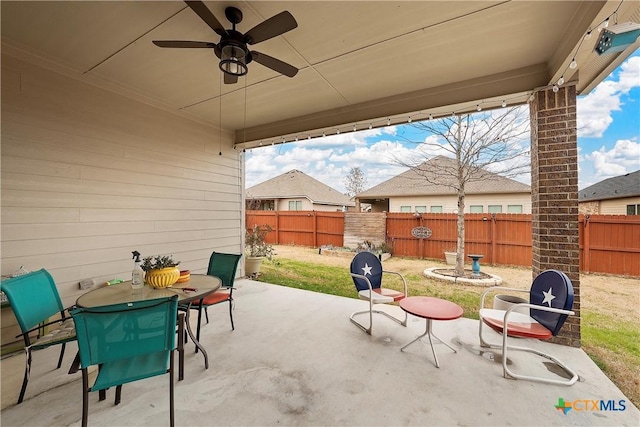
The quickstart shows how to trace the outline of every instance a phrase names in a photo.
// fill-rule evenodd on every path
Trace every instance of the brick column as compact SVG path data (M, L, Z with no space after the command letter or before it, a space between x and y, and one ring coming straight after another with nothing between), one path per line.
M565 272L572 282L575 295L573 309L577 316L570 316L554 342L577 347L580 346L580 286L579 261L578 182L576 107L576 87L568 83L555 92L551 89L537 92L530 104L531 136L531 163L533 238L533 251L532 270L534 278L543 271L549 269L555 269Z

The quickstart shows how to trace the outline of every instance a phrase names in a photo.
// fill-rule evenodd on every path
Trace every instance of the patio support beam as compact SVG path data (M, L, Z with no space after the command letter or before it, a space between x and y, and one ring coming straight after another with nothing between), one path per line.
M580 298L578 204L578 180L576 106L577 89L574 83L562 85L556 93L551 88L537 92L530 106L531 134L531 175L532 187L533 251L532 270L534 278L544 270L555 269L563 271L572 280L575 296L573 309L577 316L570 316L560 333L554 340L558 343L571 346L579 347L581 338L580 323Z

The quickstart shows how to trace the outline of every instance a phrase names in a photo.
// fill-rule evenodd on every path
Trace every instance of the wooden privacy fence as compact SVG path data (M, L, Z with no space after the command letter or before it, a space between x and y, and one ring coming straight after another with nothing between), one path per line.
M272 227L273 231L267 235L266 242L272 244L295 245L317 247L328 245L343 247L344 223L344 212L306 211L246 211L246 228L251 228L255 225L268 225Z
M640 215L580 215L579 225L580 259L580 270L587 272L598 272L636 276L640 276Z
M593 272L635 276L640 276L640 216L612 215L579 215L580 268L582 272ZM467 254L483 254L482 263L531 267L532 257L532 216L528 214L465 214L465 250ZM392 245L394 256L442 259L444 250L455 250L457 235L456 214L435 214L387 213L378 217L386 231L386 242ZM247 211L246 218L247 229L255 225L269 224L274 230L267 238L268 243L319 247L325 245L344 246L345 213L339 212L291 211ZM428 228L431 235L427 238L413 237L412 232L416 227ZM352 222L354 215L362 215L364 219L370 220L372 215L368 213L348 213Z
M532 245L531 214L465 214L465 254L484 254L483 263L531 266L532 256ZM444 251L455 251L457 239L457 218L455 214L438 214L424 213L420 215L401 213L388 213L386 222L387 228L387 241L392 244L394 254L404 256L424 258L437 258L442 259ZM427 238L416 238L412 236L412 230L416 227L427 227L431 232L431 236Z

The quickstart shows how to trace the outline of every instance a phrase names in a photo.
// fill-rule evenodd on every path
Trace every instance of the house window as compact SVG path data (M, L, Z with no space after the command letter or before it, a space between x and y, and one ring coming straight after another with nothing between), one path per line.
M443 211L443 207L441 206L431 206L430 208L430 212L433 213L442 213Z
M416 206L415 208L415 212L420 213L426 213L427 211L426 206Z
M483 213L483 205L471 205L470 208L470 213Z
M292 211L298 211L302 210L302 201L289 201L289 210Z
M261 204L260 210L269 211L274 211L275 209L275 205L274 200L263 200Z
M640 215L640 204L636 205L627 205L627 215Z
M488 213L502 213L502 205L488 205Z
M409 213L411 212L411 206L401 206L400 208L400 212L404 212Z
M507 210L508 213L522 213L523 211L523 206L521 205L508 205Z

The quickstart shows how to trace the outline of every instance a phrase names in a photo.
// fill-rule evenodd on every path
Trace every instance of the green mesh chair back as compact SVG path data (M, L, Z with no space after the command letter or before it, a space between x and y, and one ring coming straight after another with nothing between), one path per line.
M71 311L76 325L81 368L85 368L92 365L100 365L100 371L91 391L98 390L153 376L167 373L170 352L175 348L175 328L177 316L177 295L173 297L89 308L78 308Z
M46 270L42 269L31 273L2 281L0 287L7 296L19 325L23 333L33 328L45 320L61 312L64 308L60 298L54 280Z
M232 287L235 279L238 264L241 258L241 255L216 252L213 252L210 258L207 275L215 276L221 279L223 287Z
M44 269L43 269L0 282L0 288L6 295L21 330L25 346L25 369L22 386L17 403L21 403L24 398L30 375L33 351L60 344L61 348L57 368L61 366L64 355L66 343L76 339L73 320L65 315L65 310L63 306L53 277ZM57 320L49 321L53 316L56 316Z
M134 381L169 373L170 417L170 424L174 426L173 359L173 351L176 347L177 295L164 298L89 308L76 308L70 312L74 319L78 338L79 356L83 377L83 408L82 425L86 427L88 420L88 392L105 390L116 385L115 405L120 404L122 385ZM98 373L94 383L90 387L88 377L88 366L99 365Z

